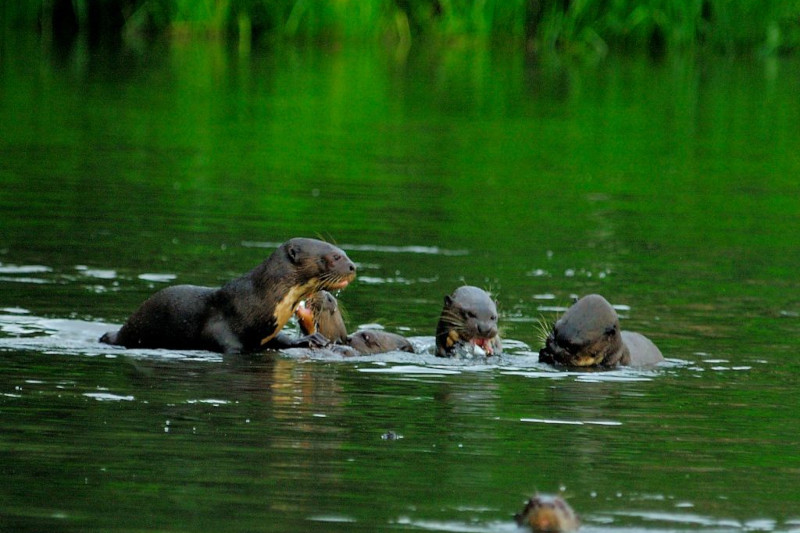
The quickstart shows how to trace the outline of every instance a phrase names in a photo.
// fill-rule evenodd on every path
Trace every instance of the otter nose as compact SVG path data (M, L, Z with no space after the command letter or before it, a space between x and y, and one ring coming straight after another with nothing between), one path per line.
M478 325L478 331L479 335L485 338L490 338L495 336L497 332L495 327L490 324L482 323Z

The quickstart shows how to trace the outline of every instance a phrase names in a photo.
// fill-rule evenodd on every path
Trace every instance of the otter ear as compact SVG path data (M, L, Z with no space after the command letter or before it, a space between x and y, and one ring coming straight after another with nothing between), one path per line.
M452 298L448 295L447 294L444 298L444 305L448 307L452 305L453 302Z
M287 245L286 252L289 259L293 264L297 262L300 251L299 246L292 243Z

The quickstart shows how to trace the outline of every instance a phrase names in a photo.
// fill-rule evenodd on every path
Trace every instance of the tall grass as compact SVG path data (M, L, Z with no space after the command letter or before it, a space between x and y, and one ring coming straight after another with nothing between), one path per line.
M408 43L419 38L459 39L465 38L515 43L533 50L601 54L609 48L643 48L656 51L704 46L727 52L754 52L771 54L797 50L800 45L800 0L365 0L32 0L24 2L3 2L3 27L20 26L40 29L43 33L51 31L132 35L153 34L235 36L247 41L295 39L324 40L391 40Z

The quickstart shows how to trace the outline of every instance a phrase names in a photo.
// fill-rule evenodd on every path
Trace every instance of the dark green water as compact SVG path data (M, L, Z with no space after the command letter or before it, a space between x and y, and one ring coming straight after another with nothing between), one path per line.
M510 517L532 493L565 491L588 531L800 531L800 430L797 387L800 322L800 62L794 59L763 61L698 57L663 60L611 58L596 66L538 64L508 51L413 49L407 63L376 50L285 48L243 56L218 45L187 43L119 50L52 50L25 36L4 34L0 56L0 531L517 531ZM228 360L208 352L120 351L94 342L103 331L121 322L147 295L169 283L220 284L254 267L281 242L293 236L321 236L339 243L359 266L359 279L340 295L351 329L372 322L429 344L444 295L466 281L496 293L509 352L498 360L441 361L426 353L345 360L285 353ZM600 292L620 308L624 327L646 333L669 360L656 370L580 374L557 372L536 362L536 319L589 292ZM389 429L404 438L382 440Z

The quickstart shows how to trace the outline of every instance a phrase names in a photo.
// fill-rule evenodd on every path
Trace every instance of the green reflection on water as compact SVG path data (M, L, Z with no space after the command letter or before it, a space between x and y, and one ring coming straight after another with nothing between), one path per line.
M1 275L0 308L22 307L34 316L122 321L159 284L138 276L170 273L176 283L219 284L255 266L275 244L295 235L323 236L344 245L363 277L340 295L351 326L376 321L408 335L432 335L442 296L464 282L492 288L500 302L505 336L536 346L534 323L542 305L567 305L571 294L602 292L614 303L630 305L622 325L651 335L668 357L684 361L636 380L609 381L513 373L513 356L499 368L430 376L361 372L370 365L271 357L249 361L173 362L77 355L46 349L5 349L0 355L0 462L5 476L3 526L113 530L329 530L422 529L421 523L504 525L526 495L566 485L576 509L596 525L609 518L613 528L638 527L634 512L682 513L681 501L705 518L739 520L796 518L794 390L798 325L798 114L796 61L750 62L703 57L673 58L654 64L635 58L614 58L592 68L538 63L519 55L482 49L418 50L403 65L375 50L284 48L243 58L214 44L183 43L140 50L86 51L56 58L22 39L0 64L0 181L0 263L48 266L49 272ZM410 244L458 252L433 254L385 251ZM613 425L524 422L520 419L619 422ZM396 442L379 439L389 429L405 436ZM109 278L87 275L87 268L114 271Z

